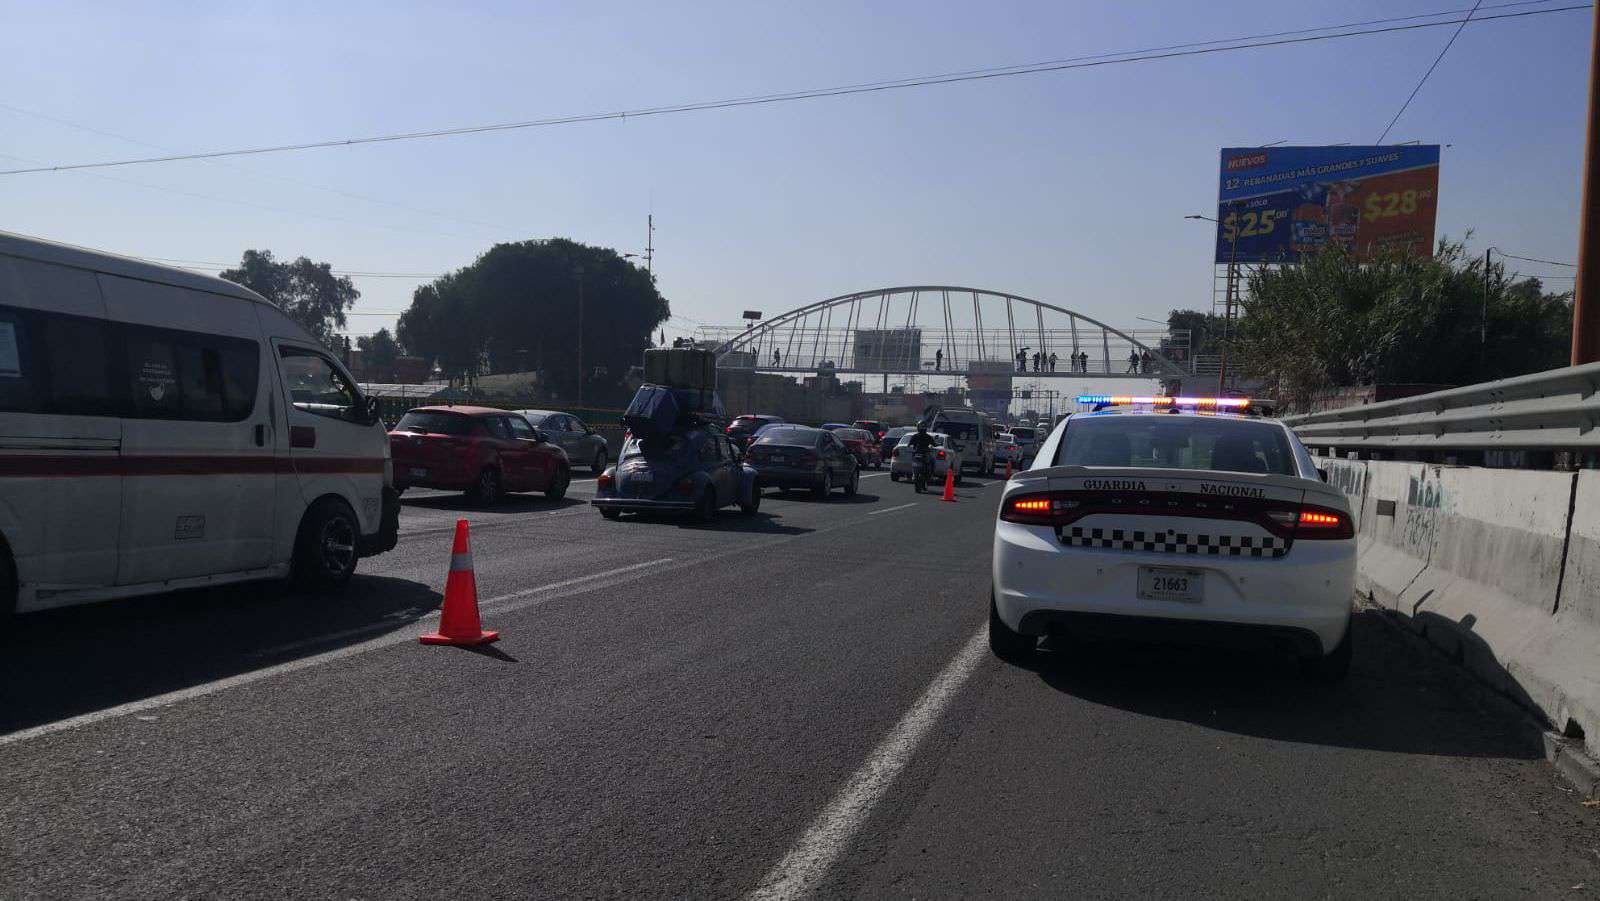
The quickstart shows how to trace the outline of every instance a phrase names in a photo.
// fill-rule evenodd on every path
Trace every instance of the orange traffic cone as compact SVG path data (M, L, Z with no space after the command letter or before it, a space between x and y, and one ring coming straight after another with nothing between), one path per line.
M953 468L947 467L947 471L943 494L941 500L948 502L955 502Z
M1012 462L1008 457L1005 474L1005 480L1008 481L1012 478L1013 473Z
M459 518L456 527L443 607L438 631L420 636L419 640L424 644L464 646L473 646L495 641L499 638L499 632L482 630L479 616L476 587L469 541L468 521Z

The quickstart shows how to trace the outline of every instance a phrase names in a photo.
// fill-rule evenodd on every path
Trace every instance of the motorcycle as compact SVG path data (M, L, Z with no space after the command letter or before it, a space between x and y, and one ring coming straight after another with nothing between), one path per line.
M929 452L923 451L913 455L913 481L915 490L918 494L925 492L927 485L931 468L931 458Z

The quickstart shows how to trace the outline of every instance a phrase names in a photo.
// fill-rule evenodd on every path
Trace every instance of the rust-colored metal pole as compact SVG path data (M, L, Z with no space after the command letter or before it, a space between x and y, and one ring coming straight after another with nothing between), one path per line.
M1572 366L1600 360L1600 4L1594 12L1594 28L1592 40L1587 129L1583 182L1578 270L1574 296L1571 359Z

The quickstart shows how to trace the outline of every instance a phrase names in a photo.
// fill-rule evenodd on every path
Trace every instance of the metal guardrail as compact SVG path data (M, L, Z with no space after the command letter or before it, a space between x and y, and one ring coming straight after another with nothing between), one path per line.
M1282 418L1308 446L1339 448L1392 448L1416 450L1555 450L1600 448L1600 363L1591 363L1400 399Z

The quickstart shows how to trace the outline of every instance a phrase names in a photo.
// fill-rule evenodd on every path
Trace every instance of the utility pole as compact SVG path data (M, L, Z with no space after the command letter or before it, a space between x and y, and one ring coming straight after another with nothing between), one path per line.
M653 279L653 214L647 214L647 243L645 256L647 268L647 273Z
M1571 364L1576 365L1600 360L1600 5L1595 8L1592 39L1586 147L1585 153L1577 278L1574 292Z
M1490 290L1490 277L1492 262L1492 254L1495 248L1491 247L1485 249L1480 324L1480 367L1485 362L1486 354L1487 319L1487 309Z
M576 350L577 362L577 407L581 408L583 404L583 399L585 376L583 361L584 303L584 268L580 265L574 269L578 284L577 346Z

